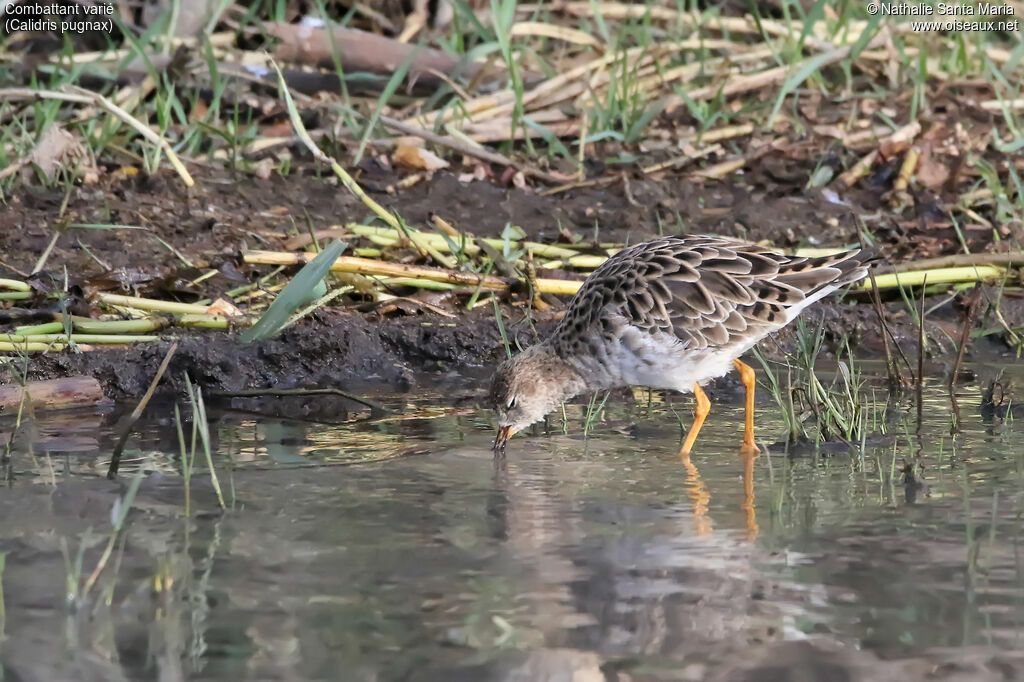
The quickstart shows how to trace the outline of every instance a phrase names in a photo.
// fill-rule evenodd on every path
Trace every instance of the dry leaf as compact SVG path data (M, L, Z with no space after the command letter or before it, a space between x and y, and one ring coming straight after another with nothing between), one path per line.
M195 103L188 116L188 120L194 123L198 121L202 121L208 113L208 106L204 100L200 98Z
M220 315L227 317L238 317L243 315L242 311L229 301L223 298L217 298L207 309L207 314Z
M921 131L921 124L915 121L897 130L886 140L879 146L879 152L885 159L890 159L906 150Z
M88 185L97 181L99 172L89 151L76 136L57 125L51 125L42 135L30 155L29 160L37 166L49 180L53 180L60 168L68 170Z
M483 163L475 163L473 166L473 171L470 173L461 173L458 178L461 183L466 183L474 181L482 181L494 176L489 166Z
M260 160L253 164L252 165L252 170L257 177L265 180L270 178L277 166L277 162L273 159L268 157Z
M283 119L282 120L264 125L260 127L261 134L265 137L286 137L293 134L293 128L289 119Z
M394 163L409 169L418 170L425 170L432 171L449 167L448 162L442 159L432 152L422 148L406 145L399 145L396 149L392 157Z
M922 185L930 189L935 189L943 185L950 178L950 170L946 165L937 160L931 150L926 148L919 158L916 173L916 180Z

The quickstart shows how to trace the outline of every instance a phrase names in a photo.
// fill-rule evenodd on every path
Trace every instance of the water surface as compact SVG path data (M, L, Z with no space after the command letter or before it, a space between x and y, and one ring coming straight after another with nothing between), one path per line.
M331 425L273 419L211 408L214 457L228 511L222 514L208 476L197 474L190 486L191 517L185 516L177 437L169 411L142 424L129 444L119 483L103 479L114 437L112 416L76 412L44 415L16 433L2 510L4 669L5 679L506 680L894 679L999 679L1024 674L1024 581L1020 555L1024 444L1016 424L981 417L976 387L959 392L962 432L950 436L949 400L940 386L928 387L920 436L910 403L891 410L886 432L856 446L786 451L777 444L756 459L739 456L743 410L735 398L718 399L689 463L675 454L692 407L687 399L630 401L614 396L583 438L585 404L571 406L544 428L512 440L504 461L491 457L492 415L442 395L377 397L396 412L388 418ZM137 472L144 473L124 534L110 543L112 510ZM758 405L759 436L770 444L784 431L778 408L763 394ZM918 455L925 477L908 486L899 470ZM107 566L82 593L109 543Z

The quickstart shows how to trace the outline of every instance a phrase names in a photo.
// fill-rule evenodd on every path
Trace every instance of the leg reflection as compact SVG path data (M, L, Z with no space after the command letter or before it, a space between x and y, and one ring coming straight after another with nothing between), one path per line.
M679 453L686 473L686 492L692 503L697 535L701 536L710 534L712 530L712 522L707 513L710 495L705 485L696 466L692 461L688 451L683 451Z
M752 541L758 537L759 529L756 518L753 475L753 467L754 461L757 455L754 453L747 452L743 454L744 464L743 480L744 490L744 501L741 508L744 510L745 514L747 534L747 539Z

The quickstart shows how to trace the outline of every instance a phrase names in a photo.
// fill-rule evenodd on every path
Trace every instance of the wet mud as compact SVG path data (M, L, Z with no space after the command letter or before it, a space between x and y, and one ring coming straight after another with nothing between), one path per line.
M368 210L344 189L323 178L257 178L217 171L198 173L196 187L186 191L171 173L131 178L108 173L98 185L74 187L63 210L64 192L27 187L0 214L0 275L29 279L38 297L0 311L3 332L30 314L56 310L52 299L64 288L66 271L71 311L86 315L94 309L89 292L104 291L187 301L214 297L269 272L272 267L243 265L241 257L249 249L281 249L288 238L304 231L368 219ZM555 241L566 231L604 242L636 242L663 234L714 233L788 246L858 244L858 223L871 213L882 257L907 258L907 234L884 229L893 219L877 211L877 198L866 192L841 202L826 191L804 191L773 179L779 170L762 164L738 180L702 184L682 179L627 179L607 187L578 189L551 196L487 181L460 182L455 174L439 174L407 189L393 190L400 176L366 168L359 181L383 204L398 211L410 224L424 224L436 212L460 229L481 236L496 236L510 223L522 227L532 240ZM270 341L241 345L234 331L169 329L161 335L182 339L161 391L180 391L185 370L202 387L213 390L323 386L411 388L425 377L452 372L482 375L505 354L491 307L468 313L456 301L424 295L436 307L448 308L447 317L413 302L386 310L362 304L321 310ZM108 397L121 401L143 395L166 351L169 341L33 357L27 366L29 379L87 374L99 378ZM883 335L876 310L866 299L855 300L821 302L806 313L811 324L824 326L826 347L847 340L865 356L881 356ZM521 307L507 306L505 325L520 345L530 345L549 328L557 311L527 315ZM882 311L897 343L908 348L916 344L916 325L903 300L886 301ZM965 316L964 293L931 312L928 322L955 339ZM786 329L762 345L770 357L794 348L794 329ZM1000 334L980 338L971 352L999 356L1009 351ZM59 236L40 274L27 277L57 229ZM25 369L17 361L0 368L0 384L16 380ZM1024 318L1024 306L1007 298L1001 313L1009 319ZM219 270L198 289L187 284L202 268ZM142 226L147 230L81 228L96 223ZM924 255L938 255L946 249L939 247Z

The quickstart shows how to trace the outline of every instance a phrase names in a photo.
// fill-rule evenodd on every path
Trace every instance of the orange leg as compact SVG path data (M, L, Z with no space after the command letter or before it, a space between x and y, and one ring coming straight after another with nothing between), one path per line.
M696 403L694 420L689 431L679 454L687 474L686 480L687 494L691 498L696 525L696 535L705 535L711 532L712 528L711 521L707 514L710 495L696 467L690 459L690 453L699 432L710 410L710 402L699 384L694 384L694 392Z
M710 410L710 402L706 395L699 384L694 384L694 394L696 399L696 403L694 420L682 447L680 451L680 456L688 456L691 451L698 434Z
M738 359L733 362L740 375L746 390L745 401L745 414L744 437L741 452L745 454L752 453L759 453L759 449L754 440L754 430L753 419L756 376L753 369Z

